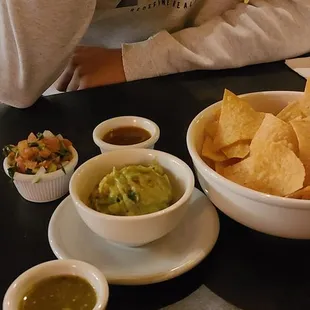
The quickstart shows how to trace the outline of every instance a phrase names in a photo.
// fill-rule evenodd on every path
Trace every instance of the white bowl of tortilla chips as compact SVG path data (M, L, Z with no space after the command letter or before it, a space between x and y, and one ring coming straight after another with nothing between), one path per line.
M204 110L194 118L188 130L187 137L187 146L193 161L198 179L202 188L216 206L227 215L242 224L261 232L287 238L310 239L310 104L310 81L308 81L305 92L276 91L253 93L237 96L226 89L223 100L212 105Z

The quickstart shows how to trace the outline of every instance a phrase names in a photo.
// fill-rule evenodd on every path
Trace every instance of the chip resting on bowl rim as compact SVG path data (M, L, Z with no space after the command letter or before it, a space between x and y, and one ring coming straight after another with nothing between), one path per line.
M301 119L310 116L310 79L308 79L306 85L303 97L300 100L289 103L285 108L278 113L277 117L286 122L288 122L298 118Z
M288 198L301 199L310 200L310 186L306 186L308 187L305 187L291 194L286 196Z

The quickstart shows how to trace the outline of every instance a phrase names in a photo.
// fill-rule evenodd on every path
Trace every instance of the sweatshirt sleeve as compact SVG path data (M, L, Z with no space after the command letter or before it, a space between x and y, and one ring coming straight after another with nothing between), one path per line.
M0 0L0 102L19 108L25 108L33 104L39 97L59 76L72 52L86 31L91 21L97 0Z
M127 81L200 69L219 69L239 67L252 64L275 61L300 55L310 51L310 0L251 0L249 5L235 1L234 7L221 15L204 21L203 10L196 16L193 26L172 34L163 31L143 42L123 45L123 61Z

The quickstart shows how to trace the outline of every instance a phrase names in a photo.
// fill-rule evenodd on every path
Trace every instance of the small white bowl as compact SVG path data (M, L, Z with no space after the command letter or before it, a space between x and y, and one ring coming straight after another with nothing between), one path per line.
M121 149L136 148L142 148L153 149L155 144L158 140L160 135L160 130L157 124L150 120L145 118L134 116L123 116L109 119L101 123L94 129L93 134L93 138L94 142L100 149L102 153L109 151ZM148 140L137 144L131 145L116 145L107 143L102 140L105 134L114 129L121 127L126 127L128 126L139 127L149 132L151 136Z
M146 244L162 237L174 229L182 219L186 212L188 207L187 203L192 194L194 186L194 177L190 168L184 162L172 155L159 151L144 149L127 149L109 152L99 155L89 160L79 167L73 175L70 182L70 194L77 210L82 219L91 230L107 240L117 243L129 246L140 246ZM104 214L89 208L86 204L90 194L104 176L111 172L114 167L121 168L127 165L148 164L152 163L155 159L165 170L169 178L173 188L173 194L175 203L163 210L150 214L135 216L117 216Z
M6 293L3 302L3 310L14 310L19 309L19 303L32 286L41 281L52 276L71 275L80 277L86 280L95 290L97 297L97 302L93 310L102 310L106 308L109 296L109 288L105 277L97 268L85 262L74 260L55 260L43 263L31 268L22 274L11 284Z
M211 201L224 213L238 222L242 224L258 231L277 236L289 238L310 239L310 201L279 197L266 194L246 188L227 179L217 173L202 160L200 155L204 138L204 129L209 120L214 115L213 112L221 102L221 101L207 108L197 115L191 123L187 133L187 144L189 152L193 161L198 179L202 188L208 195ZM290 102L294 101L300 98L304 94L300 92L280 91L271 91L246 94L241 96L249 102L255 110L277 114L281 110Z
M21 196L25 199L29 201L39 203L43 203L53 201L58 199L68 193L69 187L69 182L71 177L78 162L78 153L71 145L70 150L72 152L73 156L72 160L64 167L66 174L61 170L58 170L54 172L43 174L40 178L39 183L33 183L34 175L29 175L16 172L14 175L14 184ZM7 162L7 158L5 158L3 164L4 170L8 176L8 170L9 166Z

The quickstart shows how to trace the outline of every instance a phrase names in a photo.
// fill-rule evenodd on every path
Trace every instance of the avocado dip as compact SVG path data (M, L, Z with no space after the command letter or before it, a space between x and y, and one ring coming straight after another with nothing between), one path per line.
M153 163L149 166L137 165L131 165L123 167L119 170L114 167L112 172L105 176L99 184L94 189L89 198L89 207L99 212L111 215L124 216L132 216L153 213L164 209L171 205L172 201L172 187L168 177L163 168L158 163Z

